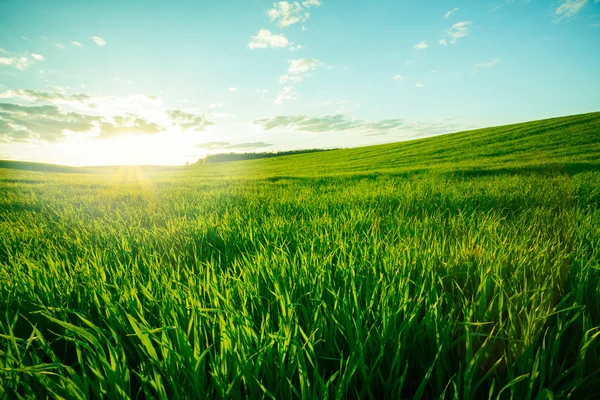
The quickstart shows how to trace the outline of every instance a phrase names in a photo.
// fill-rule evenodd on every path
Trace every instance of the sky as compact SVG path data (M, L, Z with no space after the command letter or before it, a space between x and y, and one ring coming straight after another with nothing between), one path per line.
M214 153L353 147L401 141L470 129L596 111L600 111L600 0L425 0L305 0L296 2L252 0L140 1L1 0L0 9L0 158L70 165L159 164L181 165Z

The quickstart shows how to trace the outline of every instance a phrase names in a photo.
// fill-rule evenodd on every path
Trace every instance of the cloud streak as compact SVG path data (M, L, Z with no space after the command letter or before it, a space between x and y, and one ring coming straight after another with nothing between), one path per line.
M35 90L29 89L12 89L0 93L0 98L12 98L38 102L48 102L58 104L85 104L89 106L94 106L92 103L93 96L81 93L71 94L62 93L54 91Z
M555 14L558 19L559 20L563 18L569 18L573 17L579 13L587 4L589 0L563 0L560 4L555 11Z
M454 45L460 39L465 37L469 35L469 28L472 22L468 21L462 21L454 24L452 26L447 32L445 36L449 37L449 43ZM443 45L449 44L448 43L447 39L442 39L439 43Z
M280 116L255 120L253 124L265 130L279 129L294 132L320 133L352 131L357 132L365 136L374 136L390 134L401 134L407 137L419 137L430 136L458 130L462 127L449 121L439 122L408 122L402 119L390 119L374 121L368 121L352 118L342 114L337 114L318 116L312 116L301 114Z
M104 46L108 43L101 37L97 36L91 36L90 38L96 45L100 46Z
M458 9L460 8L455 8L451 10L450 10L444 15L444 19L445 19L449 18L452 14L460 10Z
M430 46L425 42L427 41L423 41L413 46L416 50L422 50L427 48Z
M499 59L495 59L493 60L488 62L476 64L473 66L476 68L490 68L495 66L500 63L501 60Z

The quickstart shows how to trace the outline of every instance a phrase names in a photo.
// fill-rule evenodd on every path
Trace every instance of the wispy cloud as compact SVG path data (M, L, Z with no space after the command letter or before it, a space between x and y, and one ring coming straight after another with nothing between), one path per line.
M73 132L85 132L89 131L94 127L93 123L100 121L100 117L72 112L68 113L62 113L58 106L51 105L29 106L7 103L0 103L0 111L2 126L0 129L0 138L4 141L27 141L36 140L48 142L54 142L62 138L66 130Z
M288 60L288 64L287 75L282 75L279 79L279 83L296 83L302 81L303 77L307 76L307 73L320 67L326 65L319 60L315 58L301 58L294 60Z
M82 47L82 44L80 42L74 41L70 41L70 44L74 47Z
M315 69L324 64L316 58L300 58L302 59L290 60L288 62L288 73L293 74L303 74L311 70L315 70Z
M69 94L56 91L51 91L27 89L12 89L0 93L0 98L8 98L19 99L28 101L45 102L56 104L80 104L87 105L94 108L93 100L93 96L82 93Z
M65 49L66 47L65 45L58 43L54 43L51 45L61 50Z
M476 64L473 66L476 68L490 68L500 63L501 60L499 59L495 59L493 60L488 62Z
M469 21L462 21L454 24L452 26L447 32L445 36L449 37L449 43L454 44L460 39L465 37L469 35L469 27L472 23ZM442 39L439 43L443 45L449 44L446 39Z
M27 53L21 54L8 51L0 48L0 66L4 65L13 67L19 70L24 70L36 61L43 61L44 57L39 54L31 54Z
M226 118L232 114L206 114L184 109L164 109L161 97L141 94L137 94L120 97L105 96L82 93L70 93L58 88L54 90L14 89L0 92L0 140L4 142L57 142L65 138L67 134L81 133L85 139L108 139L123 135L148 135L162 133L168 131L202 131L214 124L213 119ZM14 100L21 102L33 102L26 105L13 103Z
M237 92L237 88L235 87L229 87L228 90L233 93Z
M135 115L127 114L112 117L112 121L108 120L105 120L99 124L100 128L100 134L97 138L104 139L108 139L116 136L129 135L150 135L162 132L162 128L157 124Z
M289 50L292 51L296 51L302 49L303 46L300 44L294 44L294 42L293 41L290 45Z
M391 119L372 121L367 121L349 117L343 114L337 114L318 116L311 116L303 114L297 114L295 115L277 116L270 118L255 120L253 124L265 130L279 129L293 131L316 133L347 131L353 131L366 136L371 136L391 134L402 134L406 137L421 137L434 135L458 130L460 127L450 121L436 122L428 122L424 121L410 122L400 119Z
M416 50L420 50L428 48L430 46L425 42L427 41L423 41L413 46Z
M560 4L555 11L555 13L557 20L564 18L570 18L578 14L587 4L589 0L563 0Z
M164 131L163 127L140 116L128 113L123 115L108 117L75 112L65 112L55 105L40 105L30 106L8 103L0 103L0 141L7 142L56 142L64 139L66 132L91 134L100 139L107 139L123 135L144 135L160 133ZM181 126L180 120L176 120L173 124Z
M424 84L418 83L416 83L415 86L416 87L420 88L424 87Z
M297 95L294 91L294 87L290 86L285 86L281 92L278 95L274 102L276 104L281 104L286 101L291 100L295 100L297 99Z
M28 58L24 57L0 57L0 65L4 65L13 66L18 69L22 70L26 68L29 64Z
M401 81L405 79L404 75L398 74L392 77L393 80Z
M275 48L284 48L288 46L289 40L282 34L273 34L268 30L262 29L254 36L252 36L250 41L248 44L248 48L252 49Z
M180 127L185 130L196 131L202 131L209 127L209 126L213 125L213 122L209 120L207 116L203 114L198 115L181 110L174 109L167 111L167 115L171 120L174 125Z
M458 9L460 8L455 8L453 9L448 11L444 16L445 19L449 18L452 14L460 10Z
M306 21L310 16L308 9L319 6L323 3L319 0L307 0L300 3L295 1L291 3L286 1L280 1L276 3L273 3L273 8L268 10L267 14L273 23L274 21L278 27L286 27L297 23Z
M350 118L342 114L338 114L319 116L312 116L301 114L295 114L297 115L281 116L256 120L253 123L265 130L280 129L284 128L294 131L300 131L316 133L336 131L341 131L362 130L366 132L377 130L377 131L394 129L403 125L405 121L398 119L393 119L371 122Z
M302 76L300 75L281 75L279 79L279 83L283 84L288 83L297 83L301 81L302 80Z
M96 36L91 36L90 38L93 42L99 46L104 46L108 43L102 37Z

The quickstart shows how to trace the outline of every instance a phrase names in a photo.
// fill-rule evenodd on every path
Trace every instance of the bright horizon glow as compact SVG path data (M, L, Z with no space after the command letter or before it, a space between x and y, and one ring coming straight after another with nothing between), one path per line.
M140 1L122 3L62 1L60 6L44 1L28 1L26 14L19 0L4 0L0 23L0 158L68 165L184 165L212 153L292 150L310 148L353 147L395 142L440 134L600 110L600 0L542 2L526 0L465 1L434 0L425 4L402 1L373 1L311 0L292 7L274 0L188 3L177 1L150 5Z

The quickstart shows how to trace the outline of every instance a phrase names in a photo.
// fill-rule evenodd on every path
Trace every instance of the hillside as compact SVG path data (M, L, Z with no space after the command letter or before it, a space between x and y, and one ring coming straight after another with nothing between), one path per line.
M242 177L285 176L317 176L343 174L393 173L424 170L451 170L466 173L474 173L504 169L508 171L515 169L537 171L556 169L572 172L600 168L600 112L563 117L456 133L422 139L375 146L335 150L321 153L298 155L225 164L196 166L195 175L205 177L217 176Z
M8 169L29 171L46 172L74 173L88 172L85 169L73 167L59 165L49 164L30 162L19 161L5 160L0 160L0 169Z

